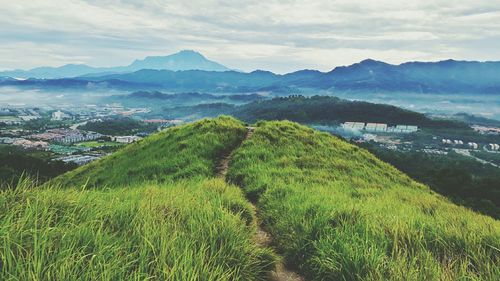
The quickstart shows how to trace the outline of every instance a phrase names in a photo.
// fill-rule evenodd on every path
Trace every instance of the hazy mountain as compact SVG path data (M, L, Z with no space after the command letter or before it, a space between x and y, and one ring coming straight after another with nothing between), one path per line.
M17 70L0 72L0 76L6 76L18 78L40 78L47 79L68 78L82 76L99 76L120 73L125 73L137 71L143 69L168 70L176 71L181 70L194 70L217 71L225 71L230 70L226 67L213 61L207 59L199 53L191 50L184 50L175 54L164 56L149 56L142 60L136 60L128 66L114 67L93 67L82 64L70 64L59 67L40 67L29 70Z
M130 70L151 69L160 70L171 70L175 71L184 70L194 70L217 71L226 71L230 69L216 62L206 59L204 56L197 52L189 50L180 51L182 52L167 56L151 56L141 60L136 60L126 68Z
M57 67L40 67L34 68L30 70L18 70L6 71L0 72L0 75L4 76L8 76L18 78L55 78L74 77L89 73L96 72L101 72L101 69L81 64L68 64L63 66Z
M378 61L368 59L356 64L345 67L338 67L325 75L318 85L317 81L313 82L321 88L332 88L343 90L378 90L435 93L473 92L492 93L500 93L500 62L488 62L460 61L450 60L435 62L411 62L398 65L393 65Z
M338 67L329 72L321 72L313 70L303 70L283 75L275 74L271 72L259 70L248 73L233 71L221 71L190 70L180 71L145 69L133 72L104 75L100 74L61 81L41 81L32 79L24 81L5 81L0 83L5 85L44 86L61 86L66 83L70 88L80 85L99 85L103 87L135 90L140 89L151 90L200 91L229 92L243 92L260 91L294 93L303 89L314 90L328 90L346 92L372 92L377 91L390 92L435 93L463 93L500 94L500 62L474 62L449 60L429 63L413 62L395 65L369 59L349 66ZM133 63L126 69L130 70L140 67L155 67L162 65L181 67L179 61L187 62L184 66L193 65L195 60L205 61L206 65L211 65L211 61L203 60L202 56L191 51L183 51L173 56L161 57L151 57Z

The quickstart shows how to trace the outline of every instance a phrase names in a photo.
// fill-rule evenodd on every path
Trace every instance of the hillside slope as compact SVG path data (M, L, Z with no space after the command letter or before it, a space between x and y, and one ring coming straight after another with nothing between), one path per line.
M239 143L246 132L242 123L230 117L220 117L170 129L127 147L111 156L67 174L46 185L35 187L28 181L22 182L14 189L0 191L0 280L212 280L265 280L274 266L276 256L266 246L255 244L256 228L255 212L238 187L226 183L221 179L214 179L219 157ZM81 188L85 184L93 189Z
M246 130L242 123L230 117L222 117L215 119L208 119L173 128L159 133L131 145L109 156L74 170L54 180L64 186L77 186L86 185L90 187L120 186L147 181L158 181L162 182L195 177L207 177L213 175L218 162L225 151L231 151L241 142L244 137Z
M273 253L253 243L256 228L253 219L253 210L237 187L229 185L218 179L203 179L164 184L143 184L106 190L95 189L91 190L63 189L52 187L38 188L30 186L21 186L14 190L0 192L0 275L0 280L207 280L213 281L226 280L264 280L273 266Z
M381 104L358 101L351 101L330 96L318 96L307 97L297 96L282 97L259 101L255 101L235 108L233 115L245 121L252 122L259 120L288 120L303 123L340 123L348 121L387 123L392 125L399 124L403 124L416 125L420 127L434 128L438 127L457 128L463 129L468 127L458 122L454 122L446 120L437 120L431 119L421 113L385 104Z
M255 202L259 208L258 216L274 238L274 244L289 264L311 280L497 280L500 275L500 224L495 220L454 205L385 163L377 159L367 151L334 137L291 122L284 121L280 122L260 122L251 139L247 141L234 153L228 175L232 182L242 187L249 198Z

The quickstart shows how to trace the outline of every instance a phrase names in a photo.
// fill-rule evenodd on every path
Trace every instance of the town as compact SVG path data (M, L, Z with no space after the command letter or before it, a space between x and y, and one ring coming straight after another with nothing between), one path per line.
M182 120L172 119L145 119L139 114L148 112L148 108L127 108L117 104L107 104L105 105L91 105L55 108L49 107L32 107L12 106L0 108L0 145L17 147L29 151L41 151L48 152L51 160L82 165L98 159L114 151L122 145L138 141L153 132L168 127L182 123ZM88 125L110 122L114 120L123 120L119 118L129 119L138 124L137 131L126 134L121 134L120 130L107 134L91 130ZM145 125L142 131L140 125Z
M339 127L319 126L314 126L315 128L336 134L357 143L370 143L385 149L397 151L410 151L419 152L427 154L446 155L452 152L471 158L483 164L488 164L499 168L499 164L489 161L492 158L500 158L500 146L497 142L500 134L500 128L484 126L470 126L473 130L474 134L466 134L462 136L454 131L449 132L443 128L439 130L430 130L422 129L417 126L411 125L398 124L393 126L384 123L356 122L343 122ZM454 135L452 139L450 135Z

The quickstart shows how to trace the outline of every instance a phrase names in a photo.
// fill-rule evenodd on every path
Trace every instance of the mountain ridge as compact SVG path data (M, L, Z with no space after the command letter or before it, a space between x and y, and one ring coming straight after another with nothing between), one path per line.
M263 70L256 70L251 72L200 70L184 70L142 69L132 72L126 72L96 73L74 78L48 79L44 80L36 79L17 80L7 79L0 81L0 85L35 87L64 87L85 89L87 85L128 90L155 90L194 91L235 92L249 92L254 91L292 93L303 90L321 90L347 92L372 92L377 91L423 93L465 93L500 94L500 62L491 61L487 62L446 60L437 62L410 62L394 65L372 59L368 59L351 65L337 67L328 72L322 72L315 70L302 70L285 74L276 74L272 72ZM155 61L154 57L135 61L136 67L147 66L150 60ZM190 51L185 51L186 56L197 58L203 55ZM159 65L149 64L151 68ZM211 65L211 61L206 60L207 64Z
M136 59L127 66L107 67L94 67L84 64L67 64L57 67L50 67L46 66L38 67L28 70L23 70L19 69L0 72L0 76L7 76L17 78L30 78L53 79L84 76L122 73L138 71L142 69L161 69L177 71L180 70L192 70L223 71L230 69L214 61L209 60L204 56L198 52L191 50L182 50L174 54L163 56L148 56L143 59Z

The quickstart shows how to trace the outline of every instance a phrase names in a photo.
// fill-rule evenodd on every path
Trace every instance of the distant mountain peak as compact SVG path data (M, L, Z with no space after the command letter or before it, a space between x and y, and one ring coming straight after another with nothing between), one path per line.
M162 56L149 56L141 60L136 60L130 65L128 67L134 70L146 69L169 70L177 71L181 70L194 70L217 71L226 71L230 69L216 62L209 60L200 53L193 50L182 50L178 52L170 55Z
M146 60L163 59L173 58L178 59L176 58L183 59L197 59L206 60L206 57L204 56L200 53L196 51L192 50L182 50L178 52L170 55L148 56L143 59L137 59L133 62L138 62Z
M201 53L194 50L190 50L187 49L183 50L182 50L172 55L181 55L196 56L200 57L205 58Z
M361 60L363 61L359 62L359 65L375 66L378 65L389 65L389 64L385 62L372 59L368 58L369 59Z
M137 59L127 66L109 67L94 67L83 64L75 63L65 65L57 67L49 67L45 66L34 68L30 70L13 70L0 72L0 76L27 78L44 78L51 79L86 76L104 75L133 72L145 69L178 71L191 70L216 71L229 71L230 69L225 66L210 60L197 51L191 50L182 50L174 54L161 56L148 56L143 59Z

